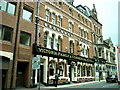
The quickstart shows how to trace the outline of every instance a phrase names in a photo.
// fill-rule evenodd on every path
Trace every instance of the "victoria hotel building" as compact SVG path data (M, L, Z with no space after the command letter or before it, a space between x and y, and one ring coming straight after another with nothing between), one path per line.
M2 69L1 67L2 75L2 88L16 88L22 86L26 87L30 87L32 83L36 84L40 82L45 85L52 85L53 81L52 79L54 74L58 74L59 76L58 84L65 84L73 82L75 83L88 82L96 80L95 77L95 58L97 55L97 47L95 43L103 42L102 29L102 24L98 20L97 16L97 12L94 3L93 5L93 9L91 10L86 6L79 5L74 7L73 2L69 2L65 0L54 2L47 0L40 2L39 15L36 15L37 6L37 2L31 2L35 0L31 0L30 2L8 2L8 0L2 0L2 3L0 3L1 8L0 13L1 17L0 22L0 46L2 46L0 50L0 56L2 64ZM39 20L37 38L37 43L36 50L34 50L33 45L35 41L36 21L36 16ZM36 60L34 57L34 52L38 58ZM40 65L40 70L39 68Z

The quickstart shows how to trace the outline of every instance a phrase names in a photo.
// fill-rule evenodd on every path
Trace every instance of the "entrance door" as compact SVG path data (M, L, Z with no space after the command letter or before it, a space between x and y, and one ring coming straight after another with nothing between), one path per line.
M45 66L41 65L40 64L41 72L40 82L43 83L43 77L44 79L43 73L44 75L43 70L44 72L44 67Z
M26 62L18 62L17 69L17 87L21 87L26 86L26 83L28 79L28 63Z
M43 74L44 68L44 66L42 65L40 65L40 71L38 68L37 73L37 83L39 83L39 79L40 77L40 82L43 83L44 73Z

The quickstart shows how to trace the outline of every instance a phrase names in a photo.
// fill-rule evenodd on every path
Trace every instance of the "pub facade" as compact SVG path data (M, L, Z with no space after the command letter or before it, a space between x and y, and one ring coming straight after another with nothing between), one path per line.
M2 0L0 14L2 17L0 24L1 27L0 32L0 45L3 47L0 51L0 56L2 64L3 64L1 70L3 71L2 78L5 82L1 84L3 88L15 88L19 87L24 86L29 88L33 83L39 83L39 81L46 85L53 84L53 75L58 73L59 77L58 84L63 84L73 82L80 82L91 81L96 80L96 73L95 75L96 69L96 62L94 57L97 56L97 47L95 44L96 41L102 42L102 26L97 19L97 16L95 6L93 6L93 10L91 10L86 6L79 5L74 7L73 2L69 2L64 0L57 2L53 2L49 0L45 0L40 2L40 14L36 17L37 2L28 2L9 2L6 0ZM33 47L36 28L35 30L36 18L37 17L39 18L39 22L37 38L37 46ZM36 54L37 59L34 59L34 54ZM98 25L96 30L96 25Z
M66 1L60 2L53 2L47 1L45 2L41 2L40 11L40 16L38 16L39 20L40 20L39 25L39 34L38 45L33 48L33 51L40 59L36 62L40 62L40 68L34 69L33 69L35 76L35 83L39 83L39 79L43 84L48 85L53 84L53 78L54 74L58 74L59 76L58 84L63 84L73 82L82 82L91 81L95 80L95 68L94 63L95 65L94 50L94 40L93 33L96 34L93 27L94 25L92 20L89 15L90 11L88 7L84 7L80 5L76 7L71 3ZM99 27L100 34L102 33L100 28ZM88 10L89 12L86 11Z

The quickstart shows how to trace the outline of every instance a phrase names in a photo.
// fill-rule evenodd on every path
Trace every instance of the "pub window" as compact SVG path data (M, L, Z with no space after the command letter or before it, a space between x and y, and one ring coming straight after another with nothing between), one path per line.
M53 61L51 62L50 62L49 66L50 72L50 76L53 76L55 72L55 62Z
M28 8L24 7L23 10L23 14L22 18L28 21L32 22L33 14L33 10L32 10L27 7Z
M3 0L1 4L1 10L13 15L15 14L15 11L16 7L15 3L11 2L6 2L8 1Z
M3 40L12 42L13 29L9 27L3 26L0 25L0 40ZM1 27L2 27L2 28L1 29Z
M59 36L58 38L57 48L58 52L61 48L61 38Z
M87 76L90 76L90 67L87 67Z
M59 2L59 7L62 8L62 2Z
M47 47L47 40L48 34L49 33L45 32L44 37L44 47Z
M85 66L83 66L82 70L81 74L82 72L82 76L85 76Z
M58 16L58 26L61 26L61 16Z
M78 20L80 20L80 14L78 14Z
M55 13L52 13L52 24L55 24Z
M84 17L82 17L82 20L84 24Z
M84 30L82 28L81 33L81 37L84 37Z
M72 32L72 22L69 22L69 31Z
M28 46L30 46L31 40L31 35L30 34L25 32L21 32L20 35L20 44Z
M102 49L98 48L99 56L101 56L101 50Z
M45 15L45 20L48 21L49 21L49 10L46 10Z
M60 70L59 74L60 76L64 76L64 63L61 63L59 70Z
M55 48L54 47L54 35L52 35L51 42L51 49Z
M73 13L71 8L69 8L69 12L72 16Z
M70 41L70 53L73 53L73 41Z
M78 76L80 76L80 67L81 67L79 63L78 67L77 71L78 70L77 74L78 72Z
M78 31L79 35L81 35L81 30L80 26Z

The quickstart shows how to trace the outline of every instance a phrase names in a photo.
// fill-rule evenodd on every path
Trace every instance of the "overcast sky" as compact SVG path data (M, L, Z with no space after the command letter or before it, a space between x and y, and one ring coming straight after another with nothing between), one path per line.
M94 3L96 8L98 14L98 18L99 22L104 26L102 26L103 38L104 40L109 38L110 36L114 45L118 45L118 3L120 0L74 0L74 3L73 3L76 7L76 5L80 5L80 4L84 6L86 5L87 6L91 9L92 9Z

